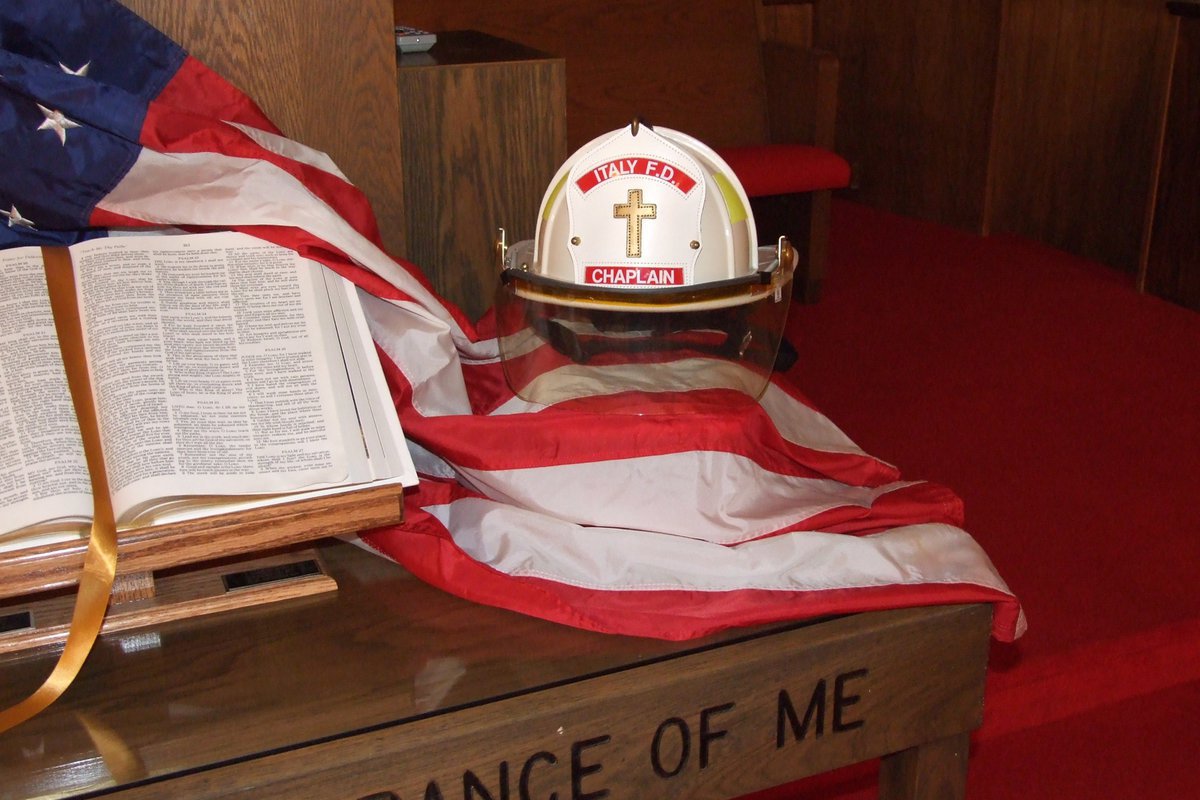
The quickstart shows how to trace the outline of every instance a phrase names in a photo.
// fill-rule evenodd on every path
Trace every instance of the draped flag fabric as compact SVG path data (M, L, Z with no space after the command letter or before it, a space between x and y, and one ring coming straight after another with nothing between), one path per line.
M941 485L904 481L895 468L864 453L779 375L759 403L729 403L710 393L680 399L673 413L604 412L574 403L539 408L514 397L503 381L495 339L434 293L418 268L384 252L366 199L326 156L282 136L248 98L118 3L107 0L6 2L0 10L0 237L0 247L73 241L122 228L237 229L283 244L354 280L362 291L371 327L422 482L406 496L406 523L363 533L359 543L399 563L425 581L471 600L593 630L672 639L690 638L737 625L902 606L968 602L994 603L994 636L1010 641L1024 630L1021 608L978 544L964 531L959 498Z

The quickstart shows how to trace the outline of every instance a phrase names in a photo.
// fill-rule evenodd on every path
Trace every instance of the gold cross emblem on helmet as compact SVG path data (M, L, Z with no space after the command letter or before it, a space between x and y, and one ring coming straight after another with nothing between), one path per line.
M627 196L628 202L614 204L613 211L614 218L625 218L627 225L627 246L626 251L628 258L641 258L642 228L643 219L655 219L657 215L657 204L642 204L642 189L630 189Z

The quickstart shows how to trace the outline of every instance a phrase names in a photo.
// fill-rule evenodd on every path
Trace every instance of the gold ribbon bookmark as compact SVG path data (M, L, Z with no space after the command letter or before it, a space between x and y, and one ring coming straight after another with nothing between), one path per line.
M91 481L94 509L93 522L70 627L63 651L51 673L40 687L25 700L0 712L0 734L39 713L56 700L76 678L100 631L105 616L115 574L117 558L116 528L100 442L99 430L86 360L73 271L68 251L64 248L42 248L46 277L60 348L84 446Z

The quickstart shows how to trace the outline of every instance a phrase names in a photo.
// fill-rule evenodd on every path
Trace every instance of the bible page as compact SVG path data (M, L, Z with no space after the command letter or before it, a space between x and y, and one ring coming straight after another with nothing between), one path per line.
M364 454L360 438L344 436L336 401L345 378L328 363L329 335L319 323L318 311L323 283L295 252L241 233L106 238L83 243L72 248L85 338L115 508L119 522L160 501L187 496L268 495L341 484L360 469Z
M86 532L92 513L91 488L82 441L57 340L40 248L31 247L0 251L0 551L76 539Z
M365 445L370 469L375 479L395 478L407 486L417 485L418 478L380 362L378 354L368 326L360 297L363 293L350 281L328 270L322 270L332 311L338 331L341 354L352 390L354 406Z

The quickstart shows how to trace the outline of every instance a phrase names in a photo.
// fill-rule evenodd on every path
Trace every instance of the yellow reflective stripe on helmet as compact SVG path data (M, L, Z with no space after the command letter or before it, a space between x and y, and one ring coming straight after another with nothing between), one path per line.
M730 215L730 222L734 224L748 220L748 212L742 202L739 192L723 173L713 173L713 178L721 192Z
M545 200L542 207L542 216L543 220L549 219L550 213L554 206L555 201L569 177L569 171L564 171L562 177Z

